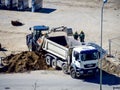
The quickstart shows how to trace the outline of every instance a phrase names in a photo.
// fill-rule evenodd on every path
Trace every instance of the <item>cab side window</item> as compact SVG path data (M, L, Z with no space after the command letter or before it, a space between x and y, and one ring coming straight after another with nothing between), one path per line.
M75 60L79 60L79 53L75 51L74 50L74 54Z

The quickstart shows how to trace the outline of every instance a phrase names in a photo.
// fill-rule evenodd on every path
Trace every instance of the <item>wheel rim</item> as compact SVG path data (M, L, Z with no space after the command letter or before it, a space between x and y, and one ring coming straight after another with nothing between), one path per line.
M50 57L48 56L47 55L46 60L47 65L50 65Z

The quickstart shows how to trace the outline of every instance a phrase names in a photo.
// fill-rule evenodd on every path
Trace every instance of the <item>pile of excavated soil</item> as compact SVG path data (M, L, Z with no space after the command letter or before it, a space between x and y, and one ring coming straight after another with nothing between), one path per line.
M115 58L104 58L106 59L102 60L102 69L107 72L111 74L113 74L119 76L120 76L120 63L116 63L116 62Z
M27 51L17 54L14 55L12 54L8 56L3 60L4 62L3 63L5 67L1 70L0 71L3 72L8 72L6 73L15 72L24 72L34 70L45 70L49 68L46 64L44 59L44 55L42 53L32 52Z

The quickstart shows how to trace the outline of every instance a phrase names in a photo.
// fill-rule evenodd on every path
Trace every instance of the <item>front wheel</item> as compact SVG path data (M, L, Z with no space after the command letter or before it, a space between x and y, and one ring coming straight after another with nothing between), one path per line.
M76 76L76 72L73 68L70 70L70 74L72 78L78 78Z

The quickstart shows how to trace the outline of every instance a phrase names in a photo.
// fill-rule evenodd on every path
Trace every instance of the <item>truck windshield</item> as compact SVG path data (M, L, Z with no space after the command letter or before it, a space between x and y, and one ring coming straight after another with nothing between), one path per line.
M81 60L83 61L90 60L94 60L98 59L98 51L96 50L91 50L87 51L82 51L81 54Z
M36 41L41 35L42 35L40 30L34 30L33 36L34 35Z

